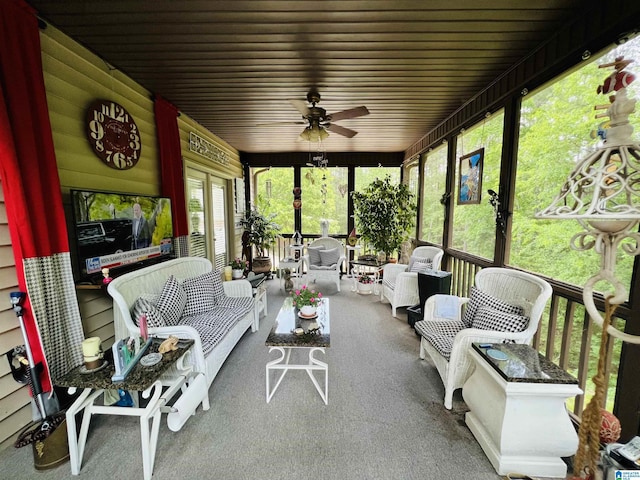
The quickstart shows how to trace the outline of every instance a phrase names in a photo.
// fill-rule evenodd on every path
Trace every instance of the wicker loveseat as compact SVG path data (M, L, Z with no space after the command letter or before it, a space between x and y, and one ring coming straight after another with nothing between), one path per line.
M177 324L149 328L150 335L161 337L175 336L179 338L194 340L191 359L195 371L204 373L209 387L229 354L249 327L255 332L258 328L258 319L254 308L251 284L245 280L222 282L219 273L212 270L212 263L205 258L187 257L168 261L131 272L114 279L108 286L108 292L114 299L114 324L117 339L139 334L139 328L132 317L132 310L137 300L145 295L160 295L168 284L171 276L186 287L189 281L209 276L216 280L212 283L219 288L220 300L201 315L183 316ZM190 291L197 291L197 286ZM208 405L203 403L206 409Z

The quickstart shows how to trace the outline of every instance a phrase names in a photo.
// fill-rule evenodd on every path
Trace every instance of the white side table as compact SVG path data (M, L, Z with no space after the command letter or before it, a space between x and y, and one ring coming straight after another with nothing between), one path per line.
M297 279L301 277L300 270L301 272L302 258L296 260L292 258L283 258L285 259L280 259L278 267L280 271L280 288L283 289L284 287L284 279L283 270L289 269L291 271L292 277ZM294 280L294 286L296 281Z
M530 346L519 344L495 344L491 348L504 353L506 360L492 359L493 351L474 343L469 352L477 367L463 387L463 397L470 410L465 417L466 423L499 475L504 475L514 471L536 477L556 477L565 478L567 467L561 458L575 454L578 446L578 437L565 406L566 400L582 392L576 379L546 359Z
M143 474L144 480L150 480L153 473L157 443L160 427L161 414L173 412L173 407L166 407L167 402L182 389L184 395L193 395L193 410L202 402L204 411L208 409L208 393L205 387L202 397L196 396L198 390L195 385L198 377L186 360L193 342L191 339L186 346L165 354L162 362L149 373L142 365L135 366L124 382L112 384L111 377L114 372L113 366L109 365L101 371L88 375L79 374L80 366L57 380L56 385L69 388L71 395L79 388L83 389L79 396L67 410L66 415L71 471L71 475L79 475L89 431L92 416L97 414L139 417L140 426ZM143 398L149 398L145 408L110 406L95 403L108 388L120 388L124 390L141 391ZM175 368L176 376L166 377L162 374L171 367ZM79 433L76 424L76 415L83 413Z
M351 255L350 257L351 252L354 252L354 256L353 260L357 260L357 256L361 249L361 245L357 244L353 246L347 244L345 248L345 255L347 260L347 264L348 268L347 275L348 278L352 278L353 274L353 267L350 262L351 262Z
M267 288L262 284L257 287L253 289L254 293L254 299L255 316L258 321L263 313L264 317L268 315L267 304Z

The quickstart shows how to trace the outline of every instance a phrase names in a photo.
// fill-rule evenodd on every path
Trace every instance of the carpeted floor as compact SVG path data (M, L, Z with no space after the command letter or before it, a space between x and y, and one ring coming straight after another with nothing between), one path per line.
M451 412L442 406L443 388L434 366L418 358L419 340L407 323L404 309L399 310L400 319L393 319L389 304L381 304L377 296L362 296L350 291L351 281L344 278L340 294L330 283L316 285L331 301L331 345L325 356L329 369L329 404L325 405L304 371L289 371L269 405L265 400L265 363L276 355L269 356L264 342L284 299L278 279L269 281L269 315L262 319L258 333L247 332L231 354L210 389L211 410L197 412L178 433L169 431L164 420L161 427L153 479L313 479L463 479L485 480L499 478L464 422L465 405L458 394ZM143 478L138 422L135 418L95 416L79 478L96 480L119 478ZM33 478L45 480L71 478L68 462L47 472L33 469L32 450L27 447L0 451L1 477L15 480Z

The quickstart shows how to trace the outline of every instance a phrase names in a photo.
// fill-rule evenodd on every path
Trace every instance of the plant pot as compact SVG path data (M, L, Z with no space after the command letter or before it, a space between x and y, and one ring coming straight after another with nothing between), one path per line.
M253 273L263 273L270 274L272 267L271 257L257 257L253 259L252 268Z
M304 316L310 317L315 315L317 311L317 307L308 305L304 306L300 308L300 313Z
M373 289L373 284L371 283L362 283L358 282L358 293L365 294L371 294Z
M243 277L244 271L241 269L233 269L232 272L232 278L235 279L240 279Z

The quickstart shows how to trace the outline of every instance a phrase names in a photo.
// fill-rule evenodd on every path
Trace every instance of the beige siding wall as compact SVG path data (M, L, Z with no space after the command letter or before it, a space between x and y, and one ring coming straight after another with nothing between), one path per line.
M4 198L0 184L0 356L0 410L0 449L10 447L13 443L17 432L25 425L31 421L31 408L29 404L30 397L27 387L16 382L11 375L9 364L6 360L4 353L11 350L14 346L25 344L20 328L18 320L11 307L9 300L9 293L18 289L18 284L15 266L7 220Z
M50 25L41 34L42 55L45 85L63 199L69 226L71 219L69 189L105 190L155 195L160 195L160 173L152 94ZM134 168L122 172L104 165L91 149L86 137L85 112L90 102L100 98L112 100L123 106L134 119L140 131L142 148L140 160ZM210 169L218 176L229 181L229 191L232 192L232 178L243 176L238 152L183 114L179 122L183 156ZM0 355L23 342L17 319L10 308L8 292L16 288L17 282L3 199L0 202ZM14 381L10 373L8 362L1 358L0 366L0 449L11 446L18 431L31 420L28 389ZM114 339L111 298L101 289L83 289L77 291L77 295L85 336L100 336L105 347L109 347ZM224 166L203 158L189 151L189 131L194 131L229 154L230 163ZM233 244L240 245L240 231Z

